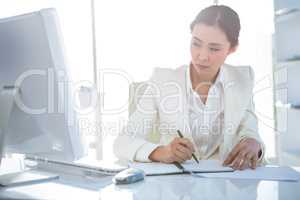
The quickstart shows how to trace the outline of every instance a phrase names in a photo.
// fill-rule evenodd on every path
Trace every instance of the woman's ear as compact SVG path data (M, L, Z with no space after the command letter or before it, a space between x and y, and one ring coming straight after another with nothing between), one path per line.
M227 55L229 55L233 53L237 50L239 45L238 44L233 47L230 47L230 48Z

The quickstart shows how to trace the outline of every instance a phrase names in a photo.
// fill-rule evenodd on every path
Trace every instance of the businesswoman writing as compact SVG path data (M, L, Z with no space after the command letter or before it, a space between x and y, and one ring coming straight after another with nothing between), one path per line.
M264 154L264 146L258 133L257 120L254 111L254 105L252 99L252 92L254 80L254 75L250 66L231 66L224 63L228 55L237 51L240 28L240 21L236 12L227 6L215 5L204 9L199 13L191 24L191 44L190 48L191 56L191 61L189 65L180 67L176 69L169 69L157 68L148 82L146 89L138 102L136 110L130 116L128 124L116 139L114 145L114 151L118 158L143 162L162 162L166 163L181 162L191 159L193 153L199 159L219 159L225 165L238 169L254 168L262 162ZM177 133L178 129L182 134L183 138L179 137Z

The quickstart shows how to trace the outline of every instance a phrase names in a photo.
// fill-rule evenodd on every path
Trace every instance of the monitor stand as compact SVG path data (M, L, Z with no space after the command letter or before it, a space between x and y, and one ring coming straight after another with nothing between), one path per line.
M4 86L1 91L0 98L0 167L2 168L0 171L1 175L0 176L0 186L4 187L21 185L35 183L48 180L52 180L58 178L58 175L46 172L34 170L24 170L19 172L7 173L1 173L2 170L6 171L7 169L9 172L9 166L3 166L2 159L4 154L5 136L6 128L8 124L16 96L19 92L18 88L14 86Z

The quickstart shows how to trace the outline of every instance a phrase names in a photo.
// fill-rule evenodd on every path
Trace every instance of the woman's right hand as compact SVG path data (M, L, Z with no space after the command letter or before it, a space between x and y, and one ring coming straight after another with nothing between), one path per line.
M166 163L170 163L177 162L181 163L192 158L192 153L196 152L195 151L193 144L188 140L189 139L177 137L173 139L171 143L165 146L160 146L155 149L149 156L149 159L153 161Z

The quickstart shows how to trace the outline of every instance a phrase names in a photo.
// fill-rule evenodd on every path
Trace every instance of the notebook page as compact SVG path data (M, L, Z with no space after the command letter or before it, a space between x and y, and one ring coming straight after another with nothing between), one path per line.
M185 171L200 172L230 172L234 171L232 168L228 167L222 166L222 162L218 160L199 160L199 165L196 161L192 160L190 160L185 162L181 165L185 168Z
M169 174L178 173L182 173L182 170L178 169L174 164L167 164L155 162L147 163L134 162L130 162L129 165L129 167L135 168L143 170L146 174L147 175L158 175Z

